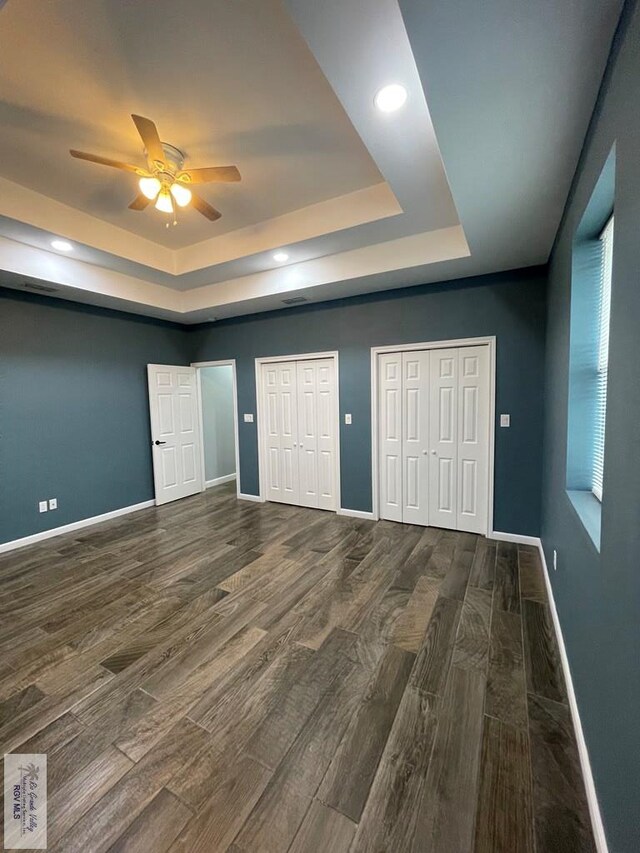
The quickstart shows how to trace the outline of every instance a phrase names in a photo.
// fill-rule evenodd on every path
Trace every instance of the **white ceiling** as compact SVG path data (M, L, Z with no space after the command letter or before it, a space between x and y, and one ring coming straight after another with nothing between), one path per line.
M621 0L564 0L532 4L523 0L453 0L445 5L406 0L314 0L135 0L47 0L9 0L0 17L0 283L20 288L26 278L54 283L59 296L190 322L282 307L282 298L297 292L316 300L545 262L557 227L620 10ZM224 215L214 224L189 210L172 229L152 207L139 214L126 209L135 192L134 176L70 159L70 146L143 165L141 144L129 115L132 111L154 118L164 139L184 149L192 166L236 163L243 174L242 184L208 186L203 193ZM384 117L373 108L373 94L387 82L403 82L410 96L402 112ZM51 252L50 237L59 235L73 241L75 251L66 258ZM291 262L278 269L271 254L284 245Z

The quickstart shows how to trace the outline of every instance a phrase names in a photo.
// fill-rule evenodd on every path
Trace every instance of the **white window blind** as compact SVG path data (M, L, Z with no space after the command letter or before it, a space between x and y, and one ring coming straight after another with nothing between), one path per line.
M614 224L614 219L612 215L600 236L602 248L598 313L598 352L596 413L594 435L593 479L592 488L593 494L602 502L605 435L605 427L608 369L609 334Z

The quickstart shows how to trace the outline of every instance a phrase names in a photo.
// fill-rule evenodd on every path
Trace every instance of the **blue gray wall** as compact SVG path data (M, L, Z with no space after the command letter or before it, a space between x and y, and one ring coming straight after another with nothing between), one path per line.
M558 570L551 577L611 853L640 850L640 667L637 662L640 649L640 117L640 7L627 2L551 261L549 290L542 537L548 563L551 567L553 548L558 551ZM601 550L599 554L568 499L565 488L569 370L569 331L571 284L572 241L613 144L616 149L615 202L615 228Z
M192 332L194 359L200 361L227 358L236 358L239 408L240 476L242 493L258 494L257 424L243 423L242 413L256 412L255 357L338 350L340 355L341 469L342 507L370 512L372 504L371 465L371 346L497 335L497 412L511 413L511 429L496 429L494 529L533 536L539 534L540 506L546 272L536 269L487 276L439 285L428 285L224 321ZM345 426L343 415L348 412L353 416L352 426Z
M36 298L0 288L0 543L154 498L150 444L146 363L188 363L188 335L182 328L124 314L86 307L52 299ZM59 509L42 514L38 513L38 501L57 497Z
M233 390L233 371L230 365L203 367L200 372L203 424L203 440L205 463L205 480L210 481L235 473L236 462L235 455L234 405Z

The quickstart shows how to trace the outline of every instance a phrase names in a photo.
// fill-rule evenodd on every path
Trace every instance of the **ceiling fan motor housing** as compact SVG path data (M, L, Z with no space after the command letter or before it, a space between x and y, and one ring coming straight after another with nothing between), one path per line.
M184 153L174 146L165 142L161 142L165 160L165 164L164 165L169 167L170 171L174 174L182 170L184 166L185 157Z

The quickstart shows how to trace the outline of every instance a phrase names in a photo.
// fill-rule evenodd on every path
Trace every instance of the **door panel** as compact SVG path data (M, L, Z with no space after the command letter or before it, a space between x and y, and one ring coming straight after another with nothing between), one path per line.
M429 522L428 509L428 484L429 462L428 458L429 402L429 373L430 355L429 351L402 352L402 373L403 377L402 402L403 409L402 416L402 469L403 495L402 518L403 522L426 526Z
M316 463L318 508L335 511L338 507L337 492L337 468L339 411L337 389L336 363L334 359L316 359L316 419L317 441L316 446L317 458Z
M457 439L458 419L457 394L458 370L458 351L454 349L431 350L430 357L430 435L429 522L432 526L457 529L457 457L458 443Z
M262 386L265 417L266 422L263 428L267 463L266 468L266 500L297 504L298 500L297 416L296 407L296 397L297 391L295 362L268 363L262 366Z
M490 428L490 373L489 350L487 346L461 347L458 354L459 380L459 419L460 425L458 445L457 523L460 530L484 534L487 530L488 510L489 446Z
M379 482L380 518L400 522L403 518L402 447L402 353L386 353L378 355L379 399Z
M318 470L317 399L318 395L317 382L317 363L309 361L297 363L297 400L299 445L300 475L299 504L304 506L317 507L319 503L318 498Z
M201 463L201 441L195 369L190 367L157 365L148 365L148 377L152 447L156 503L161 504L197 493L203 489ZM155 441L164 442L156 446Z

